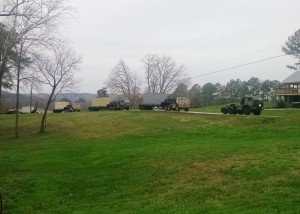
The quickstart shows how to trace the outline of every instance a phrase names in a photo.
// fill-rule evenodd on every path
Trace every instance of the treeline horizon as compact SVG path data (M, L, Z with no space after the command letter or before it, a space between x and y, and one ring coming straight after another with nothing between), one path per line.
M244 96L246 95L250 95L261 98L262 100L267 101L275 100L274 93L274 89L281 87L283 85L277 80L261 80L255 77L251 77L249 80L245 81L238 79L232 79L225 84L213 83L208 82L202 86L199 84L195 84L190 87L184 83L179 83L178 85L172 93L170 93L170 97L186 96L190 97L191 101L192 107L201 107L222 104L230 102L236 102ZM79 102L85 110L91 103L89 102L93 99L91 95L95 95L96 98L97 93L68 93L63 93L57 101ZM2 99L3 97L2 103L10 108L14 108L15 100L15 93L4 91ZM41 93L33 94L32 102L32 106L40 108L43 108L46 104L47 99L35 95L41 94ZM30 106L30 94L21 94L20 101L21 106ZM142 99L138 99L137 103L132 107L137 108L138 104L142 102ZM138 96L141 98L143 93ZM76 97L71 95L76 94ZM108 90L108 96L110 94ZM143 92L147 94L147 91ZM42 93L43 95L48 93Z

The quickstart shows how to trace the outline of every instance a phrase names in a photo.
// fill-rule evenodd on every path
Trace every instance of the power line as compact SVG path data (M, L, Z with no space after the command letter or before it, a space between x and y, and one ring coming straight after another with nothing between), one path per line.
M299 15L300 14L299 11L299 9L286 13L281 16L274 18L273 18L268 21L263 22L245 29L241 31L224 37L207 44L199 48L198 50L205 50L216 46L223 45L227 42L250 34L263 29L267 29L265 28L270 26L267 25L273 25L278 23L292 18ZM292 14L290 13L296 11L298 12L298 13L294 14L290 15Z
M266 51L267 50L268 50L272 49L281 45L278 45L280 44L276 45L269 46L266 48L254 51L254 52L247 53L243 55L238 56L226 59L213 64L210 64L199 67L196 68L198 69L202 69L211 67L222 64L226 63L226 62L241 58L242 58L255 54Z
M280 55L267 58L251 62L235 66L219 70L207 73L194 76L193 76L189 78L185 78L181 80L191 79L199 77L206 76L213 74L222 72L238 68L243 67L254 64L270 60L282 57L288 55L286 54L282 54L284 55Z

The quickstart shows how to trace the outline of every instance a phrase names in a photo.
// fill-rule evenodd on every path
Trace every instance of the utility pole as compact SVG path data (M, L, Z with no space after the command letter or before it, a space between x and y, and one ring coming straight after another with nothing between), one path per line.
M32 111L32 93L33 87L31 83L30 99L30 114Z

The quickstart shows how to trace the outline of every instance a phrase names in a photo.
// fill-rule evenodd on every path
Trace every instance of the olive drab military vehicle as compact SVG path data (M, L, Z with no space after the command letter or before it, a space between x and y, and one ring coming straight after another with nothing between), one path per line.
M225 106L221 108L221 112L224 114L243 114L248 115L251 113L253 113L255 115L260 115L262 110L264 109L263 102L257 99L254 99L253 96L246 96L241 99L240 105L232 104Z

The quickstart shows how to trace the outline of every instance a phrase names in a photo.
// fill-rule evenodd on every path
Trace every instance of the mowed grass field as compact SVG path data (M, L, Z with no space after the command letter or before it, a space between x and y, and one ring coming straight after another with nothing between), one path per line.
M265 110L261 116L219 115L191 114L183 112L143 111L113 111L49 114L47 121L47 134L37 134L42 114L20 115L20 138L14 140L14 115L0 115L0 191L2 195L4 213L300 213L300 110ZM210 109L198 109L199 113Z

